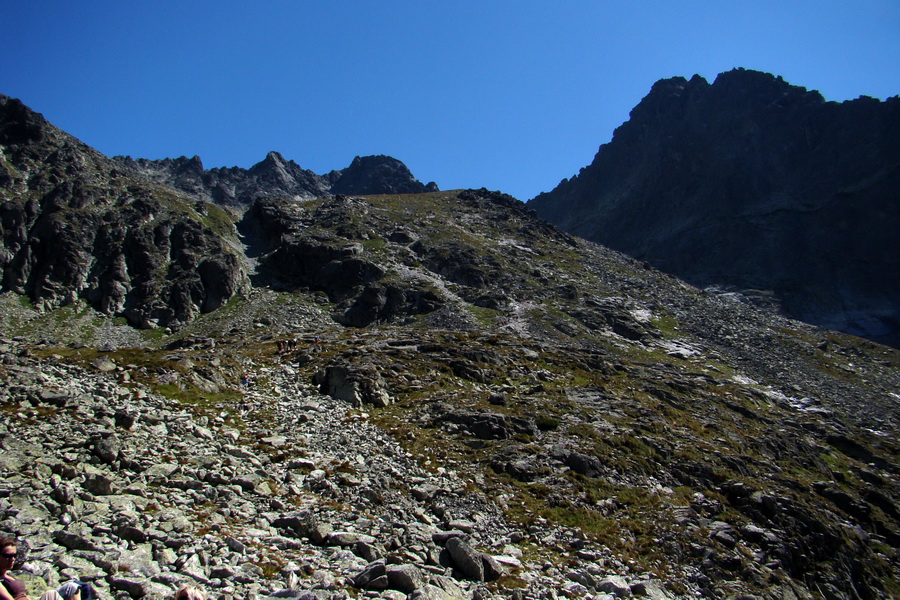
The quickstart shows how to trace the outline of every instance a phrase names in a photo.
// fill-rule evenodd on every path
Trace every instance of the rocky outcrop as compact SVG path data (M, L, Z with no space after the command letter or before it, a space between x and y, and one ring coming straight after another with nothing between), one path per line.
M841 103L827 102L816 92L791 85L770 74L739 69L719 75L712 85L700 77L659 80L609 142L601 146L592 164L528 204L543 217L570 232L627 253L697 285L771 292L784 313L804 321L892 343L900 344L900 281L889 275L900 270L900 255L894 251L894 234L900 223L900 99L881 101L865 97Z
M320 392L336 399L345 401L356 407L360 408L365 404L369 404L377 408L383 408L391 403L391 398L385 388L385 384L378 370L372 365L359 366L346 364L331 364L316 375L315 382L320 384Z
M419 182L402 162L387 156L355 157L349 167L320 175L302 168L294 162L273 151L262 161L247 169L232 166L205 170L199 157L155 160L115 157L119 162L153 180L216 203L241 207L250 206L257 198L272 197L284 197L298 199L321 198L339 194L354 195L410 193L419 193L439 190L433 182L426 185Z
M387 156L380 156L355 157L349 167L332 174L334 181L331 190L331 194L358 195L417 193L438 191L437 185L432 181L424 186L415 179L410 171L402 162Z
M245 284L239 258L227 245L231 220L219 209L128 176L120 166L52 126L16 100L0 96L0 151L5 175L0 185L0 267L3 290L26 295L42 308L52 308L82 300L106 315L124 316L137 327L167 326L188 322L200 314L218 309Z
M439 295L413 282L385 281L388 265L366 252L364 244L375 232L363 222L369 211L367 203L358 199L336 196L310 209L282 199L259 198L246 213L240 225L242 230L254 233L261 241L260 274L274 287L291 290L304 289L323 292L337 305L336 320L347 326L362 327L378 322L390 322L406 316L429 313L438 309L445 302Z

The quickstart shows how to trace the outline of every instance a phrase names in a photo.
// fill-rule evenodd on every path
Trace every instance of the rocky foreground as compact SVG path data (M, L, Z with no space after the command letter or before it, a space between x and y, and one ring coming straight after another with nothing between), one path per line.
M88 369L65 364L52 354L40 359L21 343L2 341L4 384L0 396L5 417L0 425L0 529L16 533L29 548L21 573L34 595L71 577L92 582L104 598L164 598L183 582L201 583L217 598L534 598L567 595L675 597L653 579L635 574L607 550L586 542L577 530L538 524L526 529L506 521L496 502L473 490L473 482L451 470L421 464L350 403L321 394L288 364L266 369L244 364L254 374L237 401L210 408L178 404L132 381L129 367L101 357ZM585 563L570 569L540 560L540 547L562 547ZM177 368L155 374L157 378L177 380ZM183 366L186 359L174 352L168 359ZM215 364L215 350L201 357Z
M280 352L273 334L219 339L182 337L164 349L34 345L22 339L1 341L0 529L17 534L31 548L20 571L34 595L71 577L93 582L104 598L165 598L182 582L200 583L216 598L594 598L847 598L843 568L864 569L880 578L858 582L868 597L884 597L878 586L890 584L897 541L893 446L888 437L876 452L851 438L838 405L756 391L753 411L743 405L753 384L742 377L680 372L673 364L652 366L593 354L592 369L615 379L624 374L660 399L652 410L635 391L614 398L613 387L570 389L566 399L537 404L554 386L553 352L530 343L511 347L507 362L503 340L476 337L477 350L458 332L370 332L343 338L334 330L318 342L306 335L294 349ZM490 384L483 369L528 372L530 389ZM690 381L702 428L691 423L678 391ZM441 373L420 371L422 360L444 365L464 382L455 390ZM815 563L830 560L840 568L819 571ZM821 478L803 489L810 472Z
M10 292L0 296L0 333L5 339L0 405L8 417L2 431L2 526L35 547L24 568L36 572L35 593L58 577L78 576L119 598L164 597L180 580L196 580L222 598L285 596L418 598L621 598L889 598L898 594L900 532L898 419L900 353L887 347L784 319L734 294L701 291L618 254L562 234L503 194L479 190L407 196L257 201L240 219L250 289L181 326L135 329L79 300L55 309Z

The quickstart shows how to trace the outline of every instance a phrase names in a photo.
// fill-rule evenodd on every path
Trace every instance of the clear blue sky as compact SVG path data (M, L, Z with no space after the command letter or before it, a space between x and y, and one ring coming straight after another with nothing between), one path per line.
M718 73L738 66L767 71L841 102L864 94L882 99L900 93L900 0L531 1L527 0L218 1L0 0L0 93L19 98L50 121L106 154L153 158L200 155L205 166L252 166L273 149L318 174L348 166L355 155L387 154L404 161L421 182L436 181L440 188L485 187L510 193L525 201L585 167L658 78L699 74L712 81Z

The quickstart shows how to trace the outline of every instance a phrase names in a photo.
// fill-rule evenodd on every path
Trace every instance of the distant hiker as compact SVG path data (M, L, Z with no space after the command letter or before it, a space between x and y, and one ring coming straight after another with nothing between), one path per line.
M17 547L17 543L14 538L6 536L0 536L0 585L0 600L28 600L26 593L24 584L19 580L8 573L15 566L18 555Z

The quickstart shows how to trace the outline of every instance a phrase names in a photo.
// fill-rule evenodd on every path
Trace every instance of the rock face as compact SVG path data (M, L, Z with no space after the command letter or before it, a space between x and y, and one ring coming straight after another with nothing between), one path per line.
M200 157L155 160L115 157L123 164L138 171L153 180L216 203L226 205L247 206L260 197L319 198L339 194L366 194L419 193L439 190L434 182L425 185L419 182L402 162L387 156L355 157L349 167L322 175L303 169L293 161L287 160L277 152L270 152L264 160L248 169L236 167L204 169Z
M895 232L900 228L900 98L883 101L865 97L842 103L826 102L817 92L793 86L769 74L739 69L719 75L711 85L699 76L658 81L608 143L601 146L591 166L528 203L540 215L572 233L624 252L695 284L771 292L785 314L815 324L899 345L900 337L900 279L891 275L900 271Z
M376 217L365 202L340 195L309 207L301 206L291 201L264 198L257 200L246 213L240 225L241 230L257 236L262 242L259 273L271 286L286 290L306 289L323 292L337 305L336 321L349 326L362 327L377 322L391 321L406 316L433 312L445 303L440 296L419 282L386 278L388 265L364 250L364 244L379 236L371 221Z
M219 308L246 283L237 255L227 245L231 219L216 207L132 177L120 166L49 124L15 99L0 97L0 266L3 290L28 295L39 307L51 308L83 300L103 314L123 316L138 327L186 323L198 315Z

